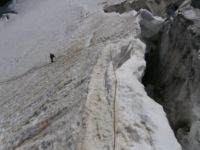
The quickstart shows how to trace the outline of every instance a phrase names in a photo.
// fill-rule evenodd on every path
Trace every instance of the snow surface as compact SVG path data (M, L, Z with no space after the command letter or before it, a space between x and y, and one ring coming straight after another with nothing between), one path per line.
M6 149L16 148L22 150L27 150L33 148L40 148L47 142L52 143L52 149L66 149L68 142L72 143L70 149L75 149L76 143L80 144L79 150L88 150L112 148L114 139L116 139L116 150L179 150L181 149L168 123L162 107L147 96L143 86L140 82L145 68L144 53L145 55L145 46L138 38L140 33L135 11L122 15L114 13L108 14L104 14L102 8L106 1L100 0L61 0L57 1L53 0L16 0L11 7L18 11L17 15L11 16L10 20L4 19L0 21L0 99L0 148ZM30 72L27 76L5 83L1 82L22 74L31 69L38 66L46 69ZM49 65L49 52L53 52L60 58L54 63ZM76 122L82 123L84 126L78 126ZM115 102L114 99L115 95L114 88L117 92ZM116 121L112 116L116 112ZM114 133L113 125L117 125ZM116 110L112 109L116 103ZM118 85L114 84L117 79Z
M49 52L53 52L57 55L57 52L66 48L71 40L73 40L70 35L72 34L74 30L81 26L81 21L88 15L95 13L98 9L97 3L100 1L96 0L85 0L81 2L77 0L61 0L57 1L53 0L28 0L30 1L22 0L17 0L11 7L15 9L19 14L12 16L10 20L0 20L0 63L0 81L2 81L12 77L23 73L33 67L43 65L49 62Z

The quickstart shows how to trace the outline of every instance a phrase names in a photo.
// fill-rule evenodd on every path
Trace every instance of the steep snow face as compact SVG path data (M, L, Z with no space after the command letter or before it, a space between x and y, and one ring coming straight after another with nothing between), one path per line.
M145 66L144 56L145 52L145 46L138 38L140 35L140 30L135 10L122 15L114 13L106 14L103 11L105 1L97 0L85 0L83 3L78 0L61 0L58 2L54 0L45 0L41 1L37 0L28 1L22 0L16 0L11 7L19 12L8 20L3 19L0 23L0 42L1 60L0 73L1 77L0 88L0 150L30 150L34 149L49 150L101 150L105 149L126 150L181 150L180 146L176 140L168 123L164 112L161 106L156 103L146 95L144 88L140 81L142 77ZM48 58L49 51L55 52L57 59L54 63L50 64Z

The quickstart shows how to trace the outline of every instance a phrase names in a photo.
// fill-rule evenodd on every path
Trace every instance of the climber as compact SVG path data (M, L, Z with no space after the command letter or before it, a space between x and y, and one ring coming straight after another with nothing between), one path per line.
M51 63L53 63L55 59L55 55L52 53L50 53L50 57Z

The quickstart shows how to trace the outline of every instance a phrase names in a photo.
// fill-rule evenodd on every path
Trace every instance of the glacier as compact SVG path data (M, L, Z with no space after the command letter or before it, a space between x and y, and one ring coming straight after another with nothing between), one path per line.
M122 2L122 0L61 0L57 1L53 0L31 0L27 1L23 0L15 0L8 6L18 14L9 14L9 19L3 17L0 21L0 116L0 150L76 150L109 150L113 149L120 150L182 150L170 126L163 108L146 94L145 89L141 82L145 70L146 64L144 57L146 48L145 44L140 40L141 32L137 12L133 10L126 13L119 14L114 12L110 13L104 13L105 6ZM57 56L55 63L50 63L49 56L49 52L53 52Z

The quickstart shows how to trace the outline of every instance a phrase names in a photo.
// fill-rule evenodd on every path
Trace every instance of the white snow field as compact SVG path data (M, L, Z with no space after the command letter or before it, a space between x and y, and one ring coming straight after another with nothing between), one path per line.
M77 0L61 0L57 1L53 0L28 0L30 1L22 0L16 0L16 2L12 5L18 13L17 15L12 15L10 20L1 20L0 23L0 64L0 82L14 76L19 75L33 67L43 65L49 61L49 52L56 52L63 49L67 47L69 42L74 39L70 35L74 31L81 25L81 21L88 15L92 14L98 10L97 0L85 0L81 2Z
M103 8L106 2L102 0L15 0L11 7L18 11L18 15L12 15L9 20L4 19L0 20L0 137L0 150L95 150L182 150L174 135L170 127L165 114L161 106L148 97L143 86L140 82L144 72L145 66L144 53L145 55L145 45L139 40L140 30L138 20L135 16L136 12L132 11L124 14L111 13L105 14ZM58 58L52 65L49 61L49 52L54 52Z

